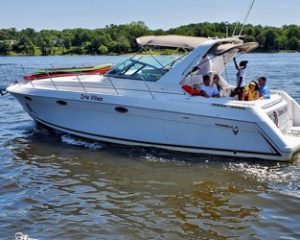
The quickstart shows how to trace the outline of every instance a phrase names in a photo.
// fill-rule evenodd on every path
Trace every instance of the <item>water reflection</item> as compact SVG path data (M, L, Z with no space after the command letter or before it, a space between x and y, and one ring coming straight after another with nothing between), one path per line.
M38 221L39 228L46 228L50 224L55 224L55 231L49 231L47 237L93 236L99 234L117 239L126 236L131 239L158 238L176 239L201 237L206 238L216 238L220 239L238 236L251 236L256 235L251 226L256 221L261 212L259 207L243 201L244 199L260 193L255 181L246 181L239 172L235 172L225 168L229 163L222 164L208 161L197 163L177 161L178 156L167 153L162 153L170 158L163 162L153 160L157 156L153 156L144 149L133 154L125 148L117 151L107 148L95 150L87 147L81 147L63 144L59 140L61 136L45 132L39 133L28 133L27 138L16 138L9 146L15 146L11 150L15 157L13 163L19 168L13 179L18 184L12 188L20 193L12 199L13 207L22 212L17 221L25 233L28 228L34 235L34 230L30 226ZM17 231L15 227L10 226L10 231ZM6 194L10 195L9 190Z

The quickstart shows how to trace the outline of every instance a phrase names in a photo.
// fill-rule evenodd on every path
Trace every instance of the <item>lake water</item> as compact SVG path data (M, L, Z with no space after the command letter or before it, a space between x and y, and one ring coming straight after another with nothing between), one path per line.
M14 239L15 232L21 232L35 239L175 239L300 239L300 160L293 163L249 162L243 160L175 153L161 150L121 146L83 140L38 127L11 96L0 97L0 239ZM270 88L284 89L300 103L300 54L250 54L239 57L249 61L248 80L253 79L266 74ZM62 57L0 57L0 63L37 64L60 66L100 64L110 62L114 64L126 57L76 56ZM228 70L228 76L233 79L234 72L231 64Z

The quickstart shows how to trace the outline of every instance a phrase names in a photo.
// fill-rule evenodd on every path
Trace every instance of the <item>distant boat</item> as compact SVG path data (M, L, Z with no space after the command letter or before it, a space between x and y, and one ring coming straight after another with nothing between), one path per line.
M25 75L23 78L26 80L34 80L58 77L62 77L78 75L95 74L104 74L109 71L112 67L112 64L101 64L103 65L91 66L80 67L64 68L60 68L40 69L36 70L34 74L29 75Z

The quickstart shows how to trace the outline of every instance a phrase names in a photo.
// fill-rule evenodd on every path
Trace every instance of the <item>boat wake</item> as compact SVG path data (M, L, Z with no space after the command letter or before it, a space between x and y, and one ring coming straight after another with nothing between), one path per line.
M177 165L191 165L191 163L182 159L178 158L175 153L164 152L159 150L158 150L154 149L156 150L146 151L142 156L142 158L149 162L160 163L165 163L163 164L171 163Z
M97 151L104 148L105 145L106 150L128 156L131 159L145 160L149 162L170 163L174 163L178 165L189 165L192 163L183 160L175 154L171 152L158 149L154 148L132 147L134 146L129 147L124 145L113 144L105 143L105 144L98 142L90 141L74 136L67 134L63 134L65 135L61 135L61 141L65 144L82 147Z
M93 150L99 150L103 148L103 144L101 144L97 142L92 142L88 141L66 134L61 136L61 141L64 143L69 145L80 146Z
M170 163L178 165L190 165L202 163L203 164L214 164L223 162L223 168L232 172L242 174L244 179L253 180L261 184L266 185L270 192L273 192L300 198L300 160L295 162L292 164L281 163L273 164L275 163L265 164L254 162L245 162L233 161L235 162L228 161L224 165L224 161L214 157L210 158L206 156L205 157L184 155L179 153L177 154L172 152L149 148L135 147L131 147L111 144L106 144L90 141L66 134L60 136L62 143L70 145L83 147L95 151L102 149L106 146L109 150L120 153L122 155L126 155L132 159L145 160L151 162L166 163ZM48 134L40 130L35 130L41 133Z
M293 164L277 164L272 166L268 166L259 164L241 163L229 163L228 167L230 171L241 173L244 175L244 178L253 179L259 182L259 183L266 184L271 192L277 192L282 194L300 198L300 162L296 162Z

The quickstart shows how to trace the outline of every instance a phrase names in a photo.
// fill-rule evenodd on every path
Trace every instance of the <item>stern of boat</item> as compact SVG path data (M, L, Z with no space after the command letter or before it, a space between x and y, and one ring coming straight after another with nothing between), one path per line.
M286 146L284 150L286 157L285 155L286 160L295 160L300 158L300 107L298 103L290 96L286 92L282 91L272 91L272 96L276 98L272 102L264 106L263 107L268 116L272 121L274 125L275 125L282 135L282 138Z

